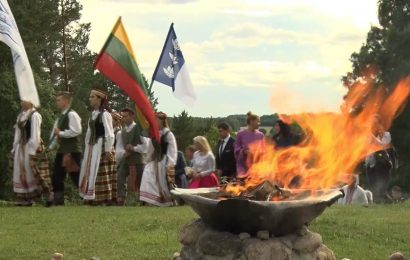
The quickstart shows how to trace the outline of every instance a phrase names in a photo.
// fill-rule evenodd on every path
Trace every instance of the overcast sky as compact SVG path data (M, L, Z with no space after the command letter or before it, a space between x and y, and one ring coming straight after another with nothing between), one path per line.
M154 83L154 90L159 100L159 109L171 115L178 114L184 109L194 116L225 116L231 114L243 114L250 110L258 114L287 113L295 113L303 111L337 111L345 92L339 78L350 69L349 58L352 52L359 50L371 25L377 25L377 0L203 0L82 0L83 10L82 22L92 22L89 46L92 51L99 52L117 19L121 15L141 70L150 80L162 49L169 26L172 21L198 98L193 107L188 107L173 97L170 88L159 83Z

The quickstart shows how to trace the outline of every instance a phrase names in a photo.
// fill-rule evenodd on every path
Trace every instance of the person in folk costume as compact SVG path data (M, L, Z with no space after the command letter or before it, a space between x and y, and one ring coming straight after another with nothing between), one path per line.
M42 193L47 198L46 207L52 203L53 197L52 187L51 183L47 156L43 154L44 146L41 136L41 129L42 117L30 101L21 101L22 112L18 115L15 127L15 133L13 147L11 151L11 155L13 168L13 188L17 198L17 205L31 206L34 199Z
M145 164L144 152L148 149L148 138L143 137L140 127L134 122L135 112L132 108L124 108L121 112L122 114L124 125L123 129L116 134L116 159L118 168L117 171L117 189L118 193L117 200L117 205L124 206L127 195L127 179L129 176L130 190L133 192L139 192L141 183L142 176Z
M50 147L52 149L56 146L58 146L54 164L54 170L52 178L52 181L54 193L54 198L53 205L64 205L64 182L67 171L74 185L74 186L78 188L79 177L82 157L81 136L82 130L81 119L75 111L71 109L72 95L68 92L59 92L56 96L56 104L61 113L54 125L52 135L53 141Z
M359 185L359 179L358 175L352 175L354 176L349 176L351 180L350 179L350 184L344 185L341 189L345 195L342 199L341 197L338 201L338 204L345 205L354 205L352 204L366 206L371 203L368 199L367 197L366 190L365 190L360 186Z
M108 97L106 93L100 90L93 89L90 94L89 98L90 104L93 109L88 122L88 126L85 138L85 146L84 157L80 173L79 188L80 196L88 203L94 205L110 205L116 201L116 167L115 156L113 147L114 141L114 132L112 122L111 110L108 105Z
M114 137L116 137L119 131L120 132L122 129L122 123L123 118L121 114L113 111L114 112L111 112L113 128L114 130ZM114 143L114 149L116 146L116 142L117 140L115 138Z
M116 145L116 137L117 133L121 131L123 122L121 121L123 120L122 115L118 112L112 111L111 114L112 118L112 122L114 133L114 142L113 146L114 148L114 152L116 153L115 149ZM116 173L114 177L115 177L115 181L113 178L112 181L113 182L117 183L118 174L117 176L118 166L118 162L116 159ZM118 186L117 184L117 187L113 187L113 190L118 197L118 189L117 191ZM117 204L117 197L113 202L113 204Z
M175 167L177 159L177 146L175 137L168 127L167 116L164 112L158 112L156 115L157 121L160 131L160 142L158 145L150 141L146 152L148 161L145 167L141 182L140 197L140 201L158 206L173 206L173 201L169 190L175 187Z

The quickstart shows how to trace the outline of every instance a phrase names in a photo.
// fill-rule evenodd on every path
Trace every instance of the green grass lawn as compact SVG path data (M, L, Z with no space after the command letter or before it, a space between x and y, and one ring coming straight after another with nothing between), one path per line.
M177 239L178 232L183 225L196 218L196 214L188 207L159 208L151 207L101 207L67 206L50 208L36 207L29 208L15 207L0 207L0 259L49 259L54 252L60 252L64 254L64 259L88 259L93 256L99 256L102 260L109 259L171 259L174 252L180 251L180 246ZM352 259L386 259L392 252L401 251L410 258L410 203L397 205L373 206L368 208L360 207L346 207L332 206L311 225L310 229L321 234L326 245L334 251L338 259L346 257Z

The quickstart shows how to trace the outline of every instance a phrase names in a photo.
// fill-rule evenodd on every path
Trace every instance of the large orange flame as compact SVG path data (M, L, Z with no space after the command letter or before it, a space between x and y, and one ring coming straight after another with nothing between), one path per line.
M410 76L401 81L390 93L384 87L374 87L371 83L358 81L350 90L342 106L340 113L307 113L282 117L287 121L294 121L302 127L305 135L304 139L299 145L281 149L275 149L274 145L266 142L251 145L250 150L253 160L249 163L248 176L244 185L229 184L225 189L229 192L238 195L243 191L259 184L263 181L268 180L285 188L296 188L314 190L333 188L340 185L346 174L353 173L358 164L370 153L384 148L371 143L375 114L382 120L384 129L389 129L394 119L406 103L410 90Z

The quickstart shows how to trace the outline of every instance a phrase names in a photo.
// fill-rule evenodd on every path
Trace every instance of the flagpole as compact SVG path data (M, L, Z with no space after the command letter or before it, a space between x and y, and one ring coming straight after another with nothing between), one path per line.
M166 48L167 42L171 33L171 32L173 29L173 25L174 23L172 22L169 29L166 39L164 43L163 49L162 50L156 67L153 74L150 86L150 88L152 87L154 80L155 77L159 68L159 66L161 62L164 52Z

